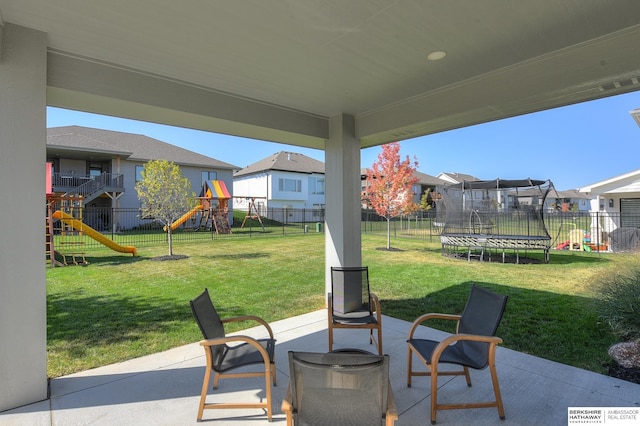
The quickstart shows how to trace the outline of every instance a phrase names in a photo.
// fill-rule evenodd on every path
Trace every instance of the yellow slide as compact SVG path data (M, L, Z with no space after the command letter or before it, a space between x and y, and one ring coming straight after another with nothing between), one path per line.
M171 229L172 231L176 229L181 225L187 220L203 208L201 204L200 204L195 207L186 213L178 219L171 225ZM164 228L165 232L166 230L166 225Z
M132 253L133 256L137 256L137 249L132 246L123 246L116 243L112 240L104 236L99 232L80 221L61 211L55 211L52 218L61 220L75 229L84 233L91 238L115 251L123 253Z

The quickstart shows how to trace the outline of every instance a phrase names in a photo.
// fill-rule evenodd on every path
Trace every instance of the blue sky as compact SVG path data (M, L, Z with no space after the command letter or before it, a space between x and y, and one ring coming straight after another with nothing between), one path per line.
M517 179L521 178L550 179L558 190L577 188L635 170L640 169L640 128L628 112L640 107L640 91L628 94L512 118L417 138L401 142L401 156L417 157L420 172L435 176L441 172L456 172L470 174L481 179ZM243 168L279 151L297 152L324 161L323 151L199 131L48 107L47 127L75 125L142 134ZM375 147L362 150L362 167L370 167L377 158L381 148Z

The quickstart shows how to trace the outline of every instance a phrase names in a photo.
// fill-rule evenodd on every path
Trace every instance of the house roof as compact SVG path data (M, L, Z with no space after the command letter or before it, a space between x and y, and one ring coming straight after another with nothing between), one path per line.
M433 176L417 171L413 175L418 178L418 182L416 183L423 185L434 186L443 185L447 183L448 182L444 180L437 177Z
M459 183L465 181L476 181L480 180L480 179L471 175L453 172L441 172L437 177L449 183Z
M579 188L578 191L585 193L598 194L612 192L631 192L640 191L640 169L623 174Z
M553 187L546 198L569 199L583 199L587 200L591 198L585 194L580 192L576 189L571 189L563 191L557 191Z
M144 135L77 126L52 127L47 129L47 154L63 156L67 158L87 158L87 153L93 153L92 157L99 159L107 159L119 156L128 160L145 162L151 160L166 159L179 165L196 166L219 169L238 169L239 167L170 144Z
M429 186L433 186L444 185L450 182L444 180L418 171L415 171L413 175L418 179L417 184ZM367 179L366 178L368 168L361 168L361 180Z
M324 174L325 170L324 163L302 154L284 151L280 151L271 156L258 161L240 170L234 174L234 177L244 176L267 171L284 171L309 174L314 173Z

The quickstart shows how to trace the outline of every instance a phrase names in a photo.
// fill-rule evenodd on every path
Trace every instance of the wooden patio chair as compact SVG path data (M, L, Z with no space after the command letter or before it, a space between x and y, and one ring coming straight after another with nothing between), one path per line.
M286 395L282 404L282 410L286 414L287 426L292 426L293 422L297 425L332 426L336 425L351 426L393 425L398 416L389 380L389 355L383 356L350 352L328 353L294 352L290 350L289 356L290 380Z
M251 408L261 408L266 410L269 422L272 418L272 399L271 384L276 385L275 348L275 341L272 330L267 322L258 317L250 315L221 319L212 303L207 288L201 294L190 302L193 313L205 339L200 342L206 353L206 366L198 412L197 420L201 422L204 409ZM209 384L212 370L214 374L213 389L217 389L220 377L231 378L264 377L266 384L266 398L261 402L206 403ZM255 339L248 336L236 335L226 337L224 323L249 320L255 321L265 327L269 337L262 339ZM258 371L251 371L234 373L230 371L251 365L261 365Z
M507 296L496 294L490 291L474 285L462 315L454 315L430 313L421 316L414 321L410 328L408 343L407 387L411 387L412 376L431 376L431 423L435 425L437 410L475 408L497 407L500 419L504 420L505 416L496 369L495 360L497 345L503 342L495 334L504 312ZM468 368L483 369L489 367L496 401L486 402L450 404L438 404L438 375L464 375L468 386L472 386ZM457 321L456 333L440 341L415 338L414 335L419 325L430 319L444 319ZM413 353L423 362L429 371L414 371L412 365ZM450 371L439 371L439 363L462 365L462 370Z
M329 351L333 351L334 329L370 329L370 345L375 341L373 331L377 329L377 338L378 354L382 355L382 322L380 302L376 294L370 292L368 274L368 267L331 267L331 292L328 296L328 327Z

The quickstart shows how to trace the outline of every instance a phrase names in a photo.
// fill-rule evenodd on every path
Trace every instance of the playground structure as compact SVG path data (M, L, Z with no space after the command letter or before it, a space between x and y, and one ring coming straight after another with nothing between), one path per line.
M199 204L194 207L174 222L171 226L172 232L191 219L192 223L190 225L191 229L196 230L205 229L214 231L218 234L231 234L231 229L228 218L229 212L228 202L232 198L228 190L224 181L214 180L207 180L203 182L201 191L198 197Z
M47 194L46 237L46 254L51 266L63 266L83 264L87 264L84 248L85 242L85 236L93 239L115 251L123 253L130 253L137 257L137 249L132 246L123 246L106 237L96 230L83 223L82 219L83 211L83 202L82 197L68 196L70 195L58 196ZM54 236L58 236L57 241Z
M603 243L599 244L592 242L591 235L589 232L581 229L575 229L575 224L573 229L568 232L568 240L558 243L555 248L557 250L583 251L588 252L596 251L599 252L604 252L609 250L608 245Z
M60 266L87 264L84 248L85 244L85 236L93 239L115 251L123 253L130 253L137 257L137 249L132 246L123 246L106 237L94 229L83 223L83 197L74 195L66 194L59 195L52 192L51 172L51 164L47 163L46 175L47 179L46 186L45 250L47 259L51 267Z
M464 181L460 183L438 187L437 192L442 196L437 202L437 222L441 228L442 255L459 255L461 249L468 260L476 256L482 261L486 259L490 261L493 253L500 253L504 263L507 250L514 252L516 264L520 262L520 253L535 250L543 252L545 264L549 261L549 250L551 246L551 239L544 222L544 205L547 195L554 185L549 181L525 179L519 180L504 180L498 179L490 181Z
M264 233L265 228L261 217L255 204L256 198L267 198L265 197L233 197L241 203L244 201L246 201L248 205L247 208L247 212L242 222L241 229L243 229L248 219L255 220L259 222Z

